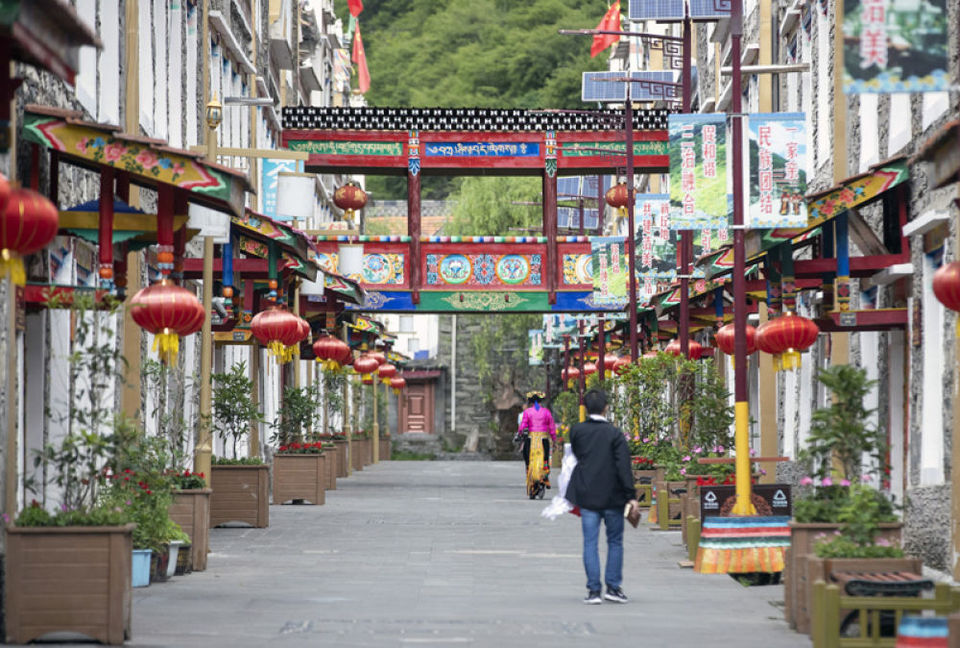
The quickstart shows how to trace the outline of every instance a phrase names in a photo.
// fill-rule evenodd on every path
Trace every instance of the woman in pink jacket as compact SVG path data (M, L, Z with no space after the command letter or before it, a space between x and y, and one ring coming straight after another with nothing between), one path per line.
M541 483L550 489L549 477L550 445L556 441L556 426L550 410L540 404L544 397L543 392L533 391L527 394L528 406L524 411L519 424L518 435L523 437L523 455L527 471L527 491L531 498L542 494L542 489L537 487Z

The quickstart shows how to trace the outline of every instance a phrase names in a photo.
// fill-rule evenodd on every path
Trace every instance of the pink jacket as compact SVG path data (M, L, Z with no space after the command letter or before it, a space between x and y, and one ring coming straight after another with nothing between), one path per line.
M529 432L536 431L548 432L555 443L556 439L556 426L551 413L546 407L541 406L539 410L532 407L525 409L523 413L518 432L522 432L525 430Z

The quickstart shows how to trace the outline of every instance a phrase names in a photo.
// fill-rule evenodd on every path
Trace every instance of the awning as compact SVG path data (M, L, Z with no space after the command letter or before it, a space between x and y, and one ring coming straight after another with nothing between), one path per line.
M24 109L23 124L23 139L59 152L61 160L98 172L105 167L112 167L118 171L128 173L132 184L152 189L164 184L184 191L189 201L241 215L245 201L245 193L252 190L245 174L235 170L205 161L200 154L170 147L163 141L121 133L119 127L84 121L80 112L28 104Z
M10 42L12 46L11 56L15 59L48 70L72 86L79 64L79 50L84 46L102 47L101 43L89 25L79 18L72 4L66 0L3 0L0 4L0 38Z
M156 243L157 222L155 214L150 214L130 206L124 201L114 198L113 244L128 242L131 250L139 250ZM99 241L99 200L92 200L59 212L60 218L59 227L96 245ZM187 224L187 215L176 215L173 228L175 232Z
M879 198L882 193L909 179L908 159L903 155L870 167L867 172L850 177L839 184L824 191L806 196L809 222L808 229L816 226L847 210L868 204Z
M305 234L273 219L248 209L240 216L232 216L231 227L239 242L238 248L240 252L269 260L270 245L276 245L280 254L280 258L277 270L289 270L311 281L317 280L318 267L309 256L310 243Z

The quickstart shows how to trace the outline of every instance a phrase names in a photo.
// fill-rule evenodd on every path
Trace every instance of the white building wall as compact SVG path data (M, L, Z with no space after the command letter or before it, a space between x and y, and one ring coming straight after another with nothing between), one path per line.
M944 308L933 294L932 285L933 275L936 269L929 255L923 255L922 298L922 327L924 342L922 347L923 359L923 389L921 395L921 417L923 428L920 440L920 486L936 485L944 483L944 445L943 441L944 419L944 389L943 382L945 357L939 339L941 333L944 329Z

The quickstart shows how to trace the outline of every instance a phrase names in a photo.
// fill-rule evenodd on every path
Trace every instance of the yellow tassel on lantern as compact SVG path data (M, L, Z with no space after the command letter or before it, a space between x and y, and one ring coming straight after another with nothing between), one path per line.
M156 334L154 339L153 350L157 352L162 362L169 366L175 364L179 349L179 335L166 327L161 333Z
M267 344L267 348L270 354L271 354L278 359L281 363L284 352L285 346L278 340L272 340Z
M0 276L6 277L10 276L14 284L21 286L26 284L26 275L24 265L21 257L7 248L0 251Z
M800 353L792 349L791 349L781 355L780 368L784 370L793 370L801 366L801 357Z
M782 370L782 360L781 355L773 355L773 362L775 371L778 372Z

